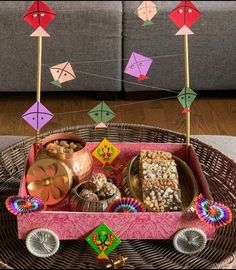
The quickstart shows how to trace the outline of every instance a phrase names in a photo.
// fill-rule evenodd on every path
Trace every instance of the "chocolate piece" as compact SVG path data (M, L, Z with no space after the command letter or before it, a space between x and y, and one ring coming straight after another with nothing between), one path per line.
M96 192L100 191L105 184L107 183L107 179L105 175L101 173L97 173L97 174L92 176L91 180L96 186Z
M96 201L98 201L99 200L97 195L94 193L93 192L93 191L86 189L82 189L80 193L79 192L79 196L85 200Z
M149 210L156 211L174 211L181 210L181 195L179 187L178 178L178 174L175 161L172 157L171 153L166 152L162 151L146 150L141 150L140 155L140 176L142 187L144 203Z
M99 200L100 199L107 199L111 197L115 194L117 189L115 185L111 183L108 182L104 184L102 188L98 193Z

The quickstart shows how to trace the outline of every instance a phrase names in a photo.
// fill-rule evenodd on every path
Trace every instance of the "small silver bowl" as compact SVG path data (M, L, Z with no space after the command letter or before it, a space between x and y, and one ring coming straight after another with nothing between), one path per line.
M83 198L79 195L80 191L85 188L91 190L96 190L96 187L94 183L90 181L86 181L79 184L75 187L72 190L70 194L70 206L72 211L81 212L102 212L106 211L106 210L112 202L116 200L121 198L121 194L118 188L116 188L116 191L114 195L107 199L97 201L87 200Z

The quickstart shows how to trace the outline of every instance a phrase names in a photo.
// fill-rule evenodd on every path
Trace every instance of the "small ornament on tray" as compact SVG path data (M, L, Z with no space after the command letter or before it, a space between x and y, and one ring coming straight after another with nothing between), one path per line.
M113 145L110 141L105 138L104 138L100 144L99 142L99 144L93 152L92 155L97 159L103 164L103 169L106 170L111 170L111 164L114 160L120 153L120 150Z
M27 196L23 197L17 196L9 196L6 200L5 204L8 211L15 215L19 215L32 213L34 212L41 211L46 209L46 206L40 198Z
M108 228L106 224L102 224L96 228L86 239L86 240L91 247L99 254L97 258L99 260L109 260L108 256L107 255L113 251L121 242L121 240Z
M108 209L109 212L117 212L124 213L145 212L145 208L143 207L142 203L135 199L126 197L122 197L124 198L118 199L111 204Z
M231 209L227 206L218 202L213 201L206 198L201 194L199 194L199 195L195 200L194 205L196 212L197 215L201 221L205 222L210 226L217 228L222 227L228 224L232 221L232 213Z

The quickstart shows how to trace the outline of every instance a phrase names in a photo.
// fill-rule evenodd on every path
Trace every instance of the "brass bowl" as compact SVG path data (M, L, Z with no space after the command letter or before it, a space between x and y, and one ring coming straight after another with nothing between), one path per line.
M193 207L194 199L198 195L199 191L198 185L195 177L191 169L183 160L173 154L172 156L175 161L177 165L177 169L179 177L179 184L181 192L182 206L184 211L188 211ZM140 156L136 156L129 162L127 170L124 174L124 180L126 179L130 195L139 200L143 203L142 189L141 184L139 178L139 166Z
M86 188L92 190L96 190L96 187L94 183L90 181L86 181L82 183L81 183L72 189L71 193L70 194L70 206L72 211L81 212L104 212L110 205L110 204L116 200L121 198L121 194L118 188L116 190L115 194L109 198L104 200L94 201L90 200L86 200L83 198L79 196L79 192L84 188Z

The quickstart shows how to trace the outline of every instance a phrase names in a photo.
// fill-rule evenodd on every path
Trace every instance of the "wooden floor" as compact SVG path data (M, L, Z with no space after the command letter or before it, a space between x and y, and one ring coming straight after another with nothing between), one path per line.
M176 98L165 100L158 100L134 101L117 98L114 100L109 100L105 101L117 115L111 122L117 122L133 123L151 125L183 133L185 132L185 114L182 114L182 108ZM191 134L204 134L229 135L236 136L236 97L229 98L215 97L203 97L199 96L194 102L191 109ZM46 126L41 129L41 132L50 130L63 128L66 126L94 123L86 113L101 101L95 96L89 96L84 94L59 92L55 93L42 93L41 101L55 116ZM33 129L20 117L35 101L35 93L29 93L24 94L16 93L8 93L0 95L0 135L26 135L30 136L35 134Z

